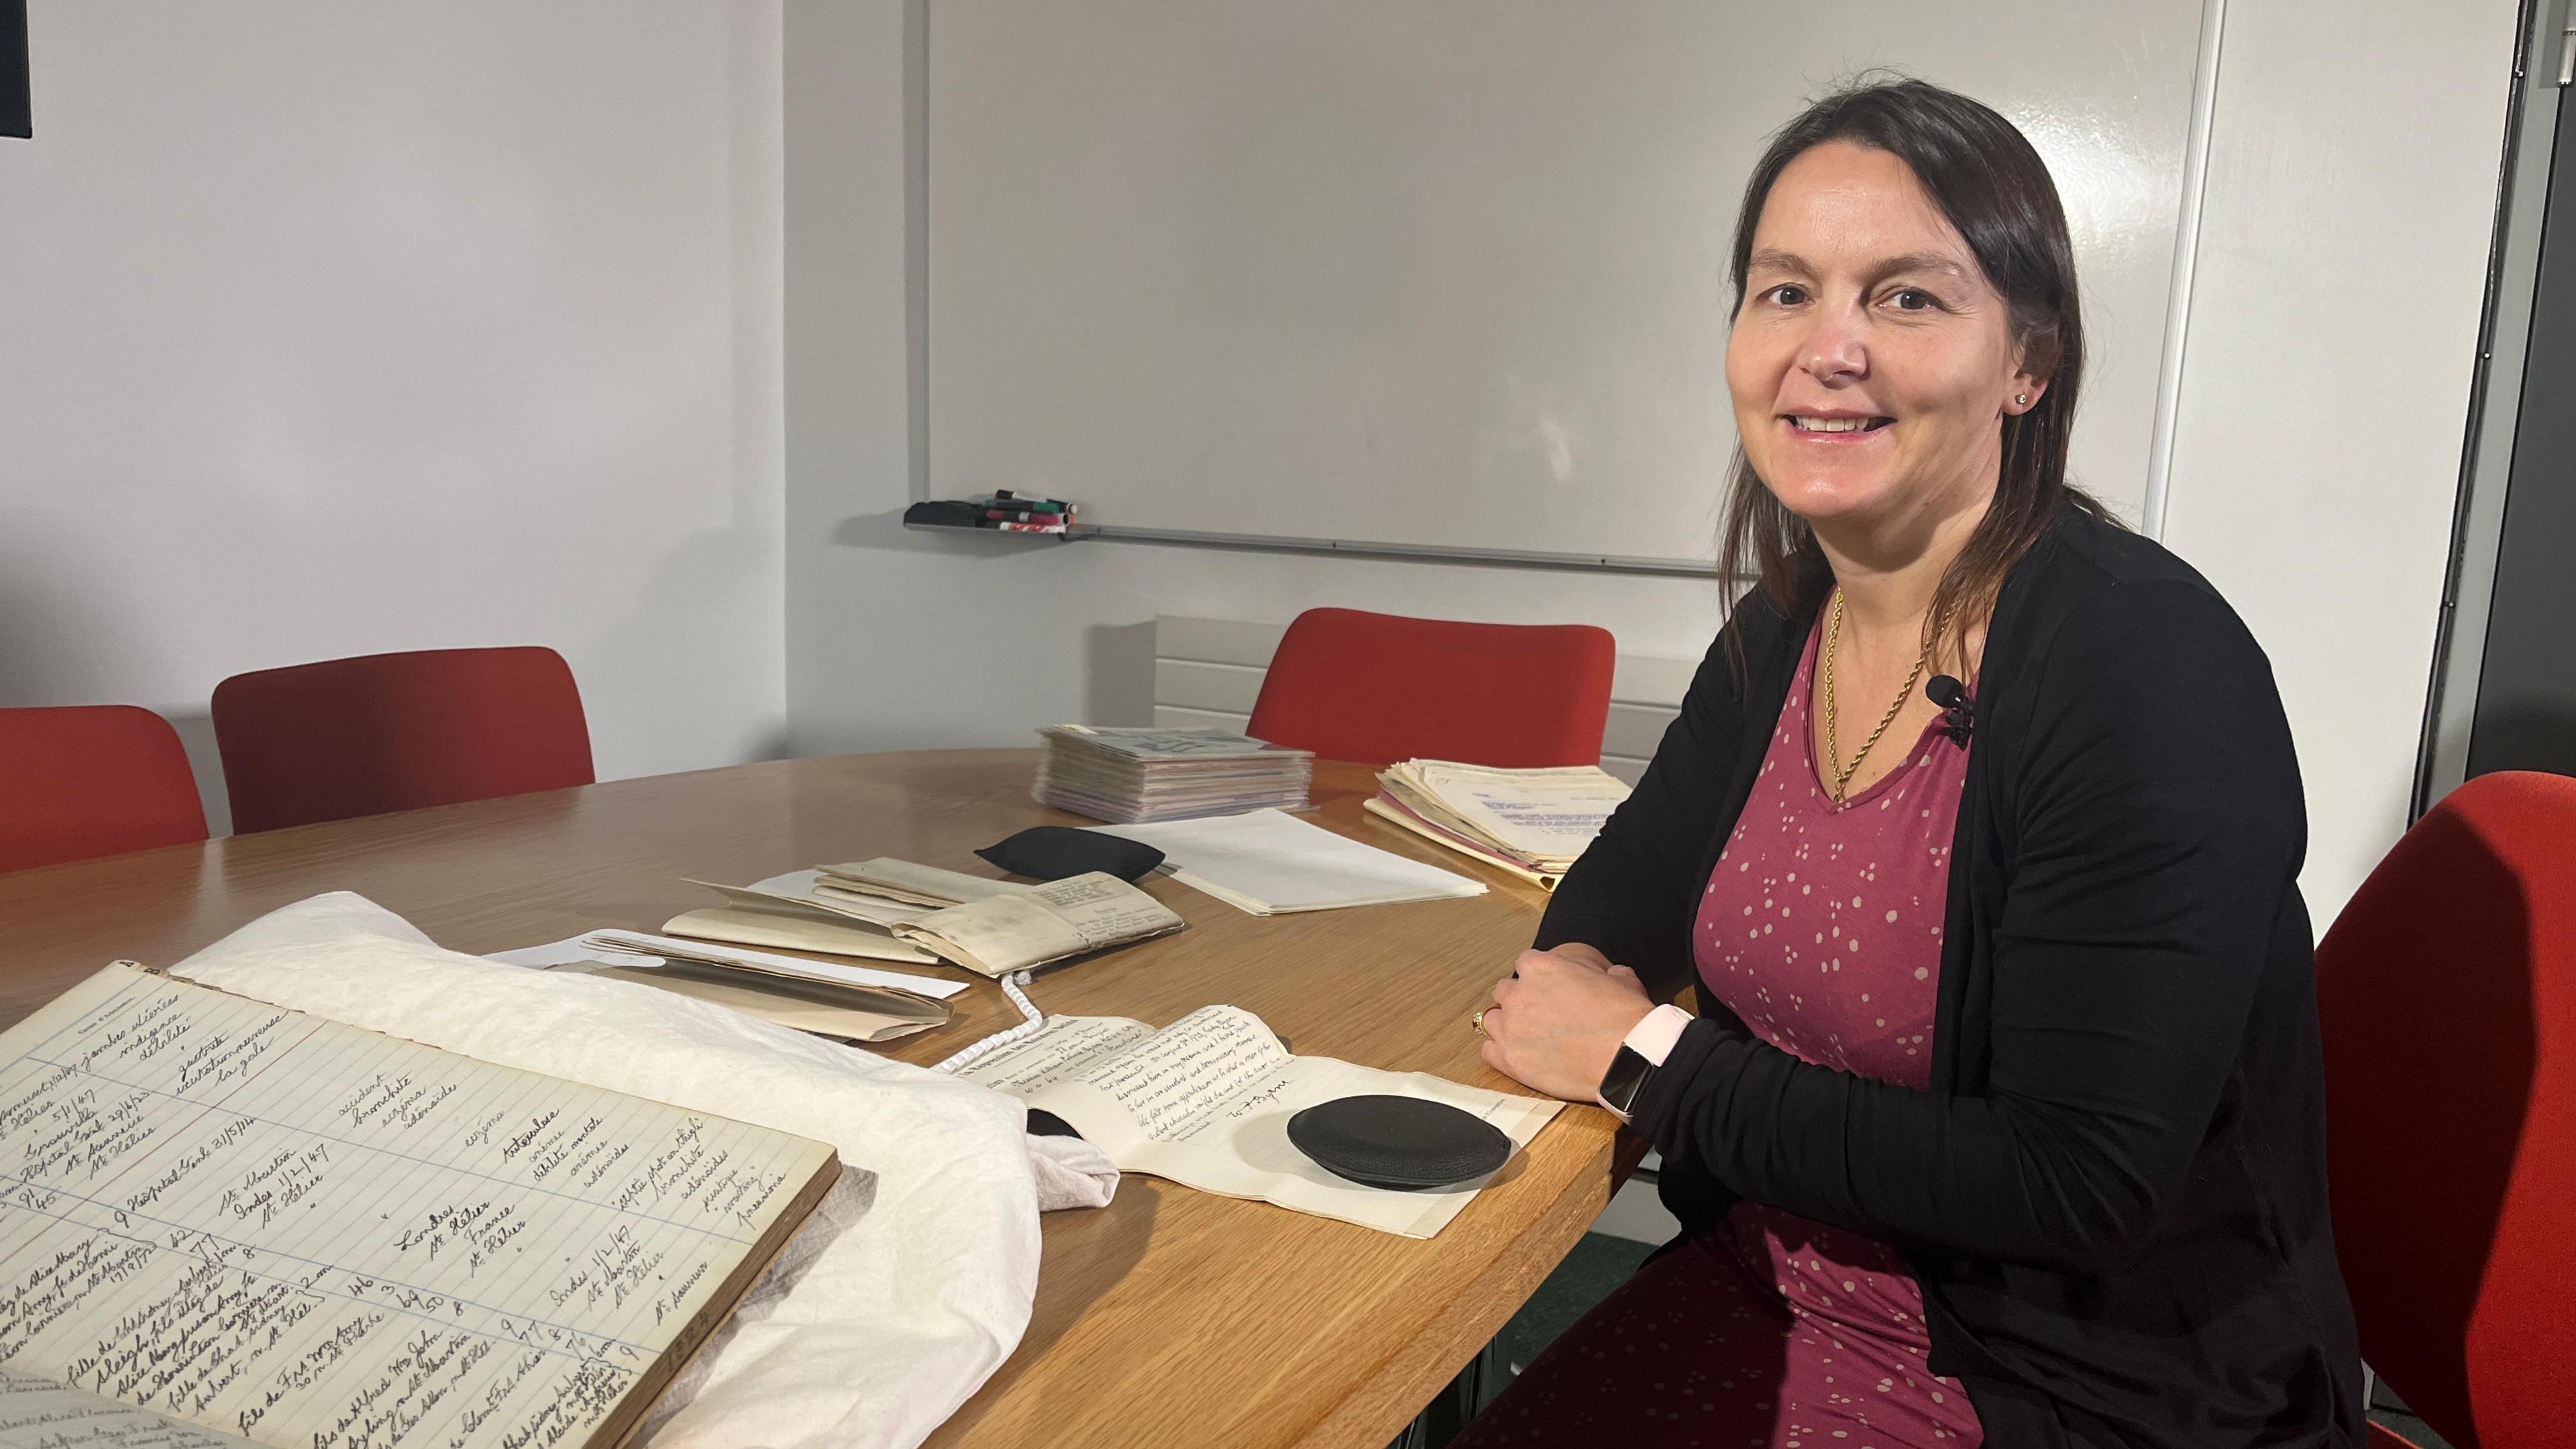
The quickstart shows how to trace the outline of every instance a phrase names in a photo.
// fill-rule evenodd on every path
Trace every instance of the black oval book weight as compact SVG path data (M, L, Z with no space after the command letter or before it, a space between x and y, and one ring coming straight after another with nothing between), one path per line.
M1290 1141L1305 1155L1336 1175L1367 1186L1404 1190L1441 1189L1480 1178L1500 1168L1511 1155L1512 1144L1505 1132L1473 1114L1447 1104L1418 1098L1388 1095L1359 1095L1321 1103L1294 1114L1285 1128Z

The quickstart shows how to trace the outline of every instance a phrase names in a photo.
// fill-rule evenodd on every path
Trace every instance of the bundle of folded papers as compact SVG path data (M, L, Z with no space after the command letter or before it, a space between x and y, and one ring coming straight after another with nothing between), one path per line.
M965 983L931 976L887 971L635 932L601 929L560 941L494 954L489 958L509 964L624 980L725 1006L787 1027L847 1041L873 1043L889 1041L945 1024L952 1015L946 999L969 989Z
M683 913L664 925L671 936L893 961L948 963L994 977L1181 929L1186 923L1151 896L1114 876L1095 872L1037 886L1003 881L887 858L877 858L772 877L745 888L695 881L723 895L727 904Z
M895 933L966 969L994 978L1183 929L1185 920L1148 894L1108 873L1091 872L936 911L895 927Z
M1112 728L1064 725L1041 730L1041 753L1033 795L1042 803L1112 823L1137 823L1229 814L1268 807L1304 809L1311 779L1311 752L1277 748L1243 735L1212 728Z
M944 907L1021 891L1026 886L897 860L879 859L783 874L742 887L692 880L724 897L725 905L692 910L669 920L662 929L670 935L744 946L787 949L898 962L931 963L936 955L897 937L894 928Z
M1596 766L1508 769L1415 758L1392 766L1377 776L1382 792L1365 803L1365 809L1421 836L1551 889L1590 844L1611 812L1629 796L1628 786Z

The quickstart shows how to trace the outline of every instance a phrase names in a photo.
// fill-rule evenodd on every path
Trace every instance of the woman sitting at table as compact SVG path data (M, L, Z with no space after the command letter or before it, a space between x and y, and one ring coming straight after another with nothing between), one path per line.
M1724 554L1759 585L1738 602L1638 788L1554 895L1536 942L1479 1017L1489 1063L1538 1090L1619 1110L1662 1152L1662 1193L1685 1233L1543 1354L1459 1439L1460 1445L2053 1446L2355 1446L2363 1425L2354 1331L2329 1232L2309 924L2296 886L2306 826L2293 746L2264 654L2212 586L2156 544L2125 531L2064 478L2082 357L2072 246L2053 181L2025 137L1985 105L1914 81L1834 94L1789 124L1752 174L1735 238L1727 378L1742 446ZM1695 983L1701 1015L1652 1003Z

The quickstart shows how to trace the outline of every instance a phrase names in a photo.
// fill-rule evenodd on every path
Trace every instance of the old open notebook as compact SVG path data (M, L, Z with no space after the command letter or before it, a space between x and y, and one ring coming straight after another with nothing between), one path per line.
M840 1175L833 1149L808 1139L484 1062L119 965L101 971L0 1036L0 1446L266 1444L285 1449L604 1449L622 1440Z

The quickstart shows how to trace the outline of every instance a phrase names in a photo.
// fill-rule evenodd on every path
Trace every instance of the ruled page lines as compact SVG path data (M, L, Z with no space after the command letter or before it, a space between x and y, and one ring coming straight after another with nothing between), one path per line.
M388 1449L397 1445L542 1449L579 1445L666 1351L829 1157L828 1148L778 1133L506 1068L118 966L96 976L0 1038L0 1362L146 1409L288 1449Z

